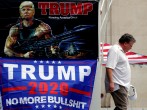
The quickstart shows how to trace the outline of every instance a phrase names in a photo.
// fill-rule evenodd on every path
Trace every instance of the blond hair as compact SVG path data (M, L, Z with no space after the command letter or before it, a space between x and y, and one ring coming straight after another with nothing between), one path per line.
M34 9L35 8L33 2L29 1L25 1L21 3L19 7L19 9L21 9L25 6L30 6Z

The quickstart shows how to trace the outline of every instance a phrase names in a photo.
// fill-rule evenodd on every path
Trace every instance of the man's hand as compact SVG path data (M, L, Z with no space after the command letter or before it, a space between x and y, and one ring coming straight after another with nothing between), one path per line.
M114 91L114 82L110 82L109 85L109 91L112 92Z
M34 56L34 52L32 51L30 51L28 52L23 55L25 59L26 58L32 58Z

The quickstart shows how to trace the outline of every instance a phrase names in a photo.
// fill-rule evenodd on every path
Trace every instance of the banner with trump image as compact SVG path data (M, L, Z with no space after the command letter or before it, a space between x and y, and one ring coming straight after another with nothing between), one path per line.
M31 1L15 0L7 0L1 2L0 7L0 11L1 15L0 22L1 26L0 27L1 42L0 49L2 50L0 54L1 57L10 57L33 58L38 58L59 59L98 59L98 1L70 0L65 1L67 2L61 0L60 2L56 0L52 1L45 1L35 0Z
M98 1L90 0L92 1L84 0L48 0L50 1L38 0L27 1L21 0L3 0L0 4L0 12L2 16L0 18L0 43L0 90L0 110L69 110L89 110L92 98L93 89L96 71L97 67L98 51Z

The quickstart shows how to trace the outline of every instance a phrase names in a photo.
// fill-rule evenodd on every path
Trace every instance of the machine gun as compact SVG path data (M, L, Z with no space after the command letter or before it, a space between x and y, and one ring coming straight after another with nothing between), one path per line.
M19 50L23 52L32 51L37 51L44 48L55 44L59 44L61 42L65 40L67 41L68 40L74 39L78 37L79 37L78 34L79 33L83 31L85 31L94 27L94 25L80 25L73 28L74 29L65 32L58 35L56 35L49 39L32 41L31 40L30 38L27 42L25 42L18 46L15 46L14 49L19 51Z

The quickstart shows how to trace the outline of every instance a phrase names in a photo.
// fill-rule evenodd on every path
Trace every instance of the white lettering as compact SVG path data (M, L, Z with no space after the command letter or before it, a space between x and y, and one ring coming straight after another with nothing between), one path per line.
M6 100L6 105L8 106L20 104L32 104L43 103L47 103L46 96L37 96L33 97L23 97L15 98L9 99L11 98L7 99Z
M31 79L36 79L35 74L34 76L35 68L33 65L21 65L22 71L21 70L22 74L21 72L22 76L22 79L27 79L27 73L28 75Z
M16 64L5 64L4 62L3 66L8 68L8 78L9 80L13 79L14 73L13 75L14 68L18 68L18 65Z
M36 96L34 97L26 97L12 98L6 99L6 106L18 105L19 103L19 105L28 104L37 104L41 103L44 104L42 103L46 104L44 103L48 104L46 103L52 104L50 103L65 105L63 106L67 106L75 108L82 109L84 110L87 103L85 102L83 102L67 98L62 97L50 96L46 97L48 96Z
M11 100L12 99L6 99L6 106L12 105Z
M21 96L19 99L21 104L27 104L27 97L22 98Z
M89 76L91 72L91 67L89 66L79 66L79 70L80 80L82 82L84 82L84 78L85 76Z
M44 71L44 66L43 65L39 65L39 75L41 79L46 80L51 80L52 79L54 74L54 70L53 66L48 66L48 71L49 75L47 76L43 75L45 74Z
M52 96L48 96L48 103L54 103L53 97Z
M42 65L38 65L38 67L33 65L20 65L20 68L18 64L7 64L5 62L3 66L7 68L8 78L10 80L14 79L14 75L15 73L13 72L17 72L17 75L19 70L20 72L20 73L18 77L20 76L21 79L27 79L29 78L34 80L38 80L38 78L42 79L43 80L50 80L54 78L54 76L57 76L58 80L70 80L74 81L78 80L82 82L84 82L85 78L86 77L90 75L91 71L91 67L89 66L56 66ZM76 77L76 75L79 75L79 77ZM54 72L57 71L57 73ZM55 70L56 69L58 70Z
M85 107L87 103L79 101L66 98L53 96L48 96L48 103L52 103L59 104L59 101L61 105L63 105L76 108L81 109L85 109Z
M65 80L69 80L70 78L70 74L71 76L71 80L75 80L75 66L68 66L67 72L65 71L65 67L63 66L59 66L58 69L58 76L59 80L60 80L64 79L62 77L62 73L63 75L65 79Z
M13 98L12 101L12 105L17 105L18 103L18 102L17 98Z

